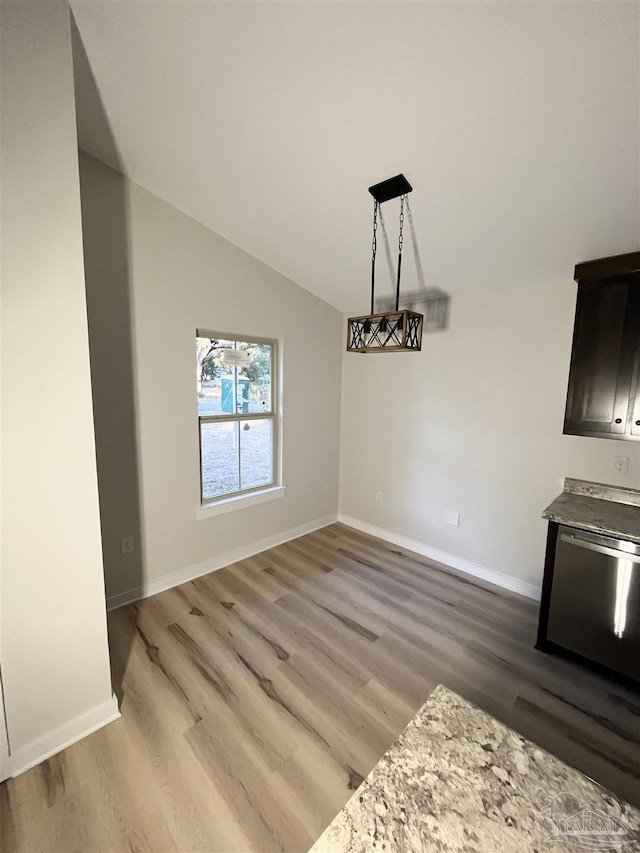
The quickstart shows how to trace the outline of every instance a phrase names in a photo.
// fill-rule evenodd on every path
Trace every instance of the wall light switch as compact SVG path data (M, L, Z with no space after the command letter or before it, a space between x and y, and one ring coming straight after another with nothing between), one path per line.
M121 553L123 554L132 553L134 550L134 536L126 536L121 539Z
M444 515L444 519L447 524L457 527L459 527L460 523L460 513L456 511L447 510Z

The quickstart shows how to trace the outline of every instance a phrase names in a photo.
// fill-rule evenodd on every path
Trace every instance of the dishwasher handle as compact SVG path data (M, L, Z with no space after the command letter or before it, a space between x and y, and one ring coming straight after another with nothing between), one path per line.
M622 559L636 564L640 564L640 556L624 551L591 542L572 534L563 534L559 538L565 543L613 557L617 559Z

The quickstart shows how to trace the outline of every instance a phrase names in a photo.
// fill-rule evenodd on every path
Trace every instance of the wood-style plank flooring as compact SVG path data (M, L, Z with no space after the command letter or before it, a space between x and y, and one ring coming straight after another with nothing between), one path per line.
M109 625L114 682L121 698L122 718L30 771L0 786L0 849L4 851L300 851L308 849L440 681L636 805L640 805L640 696L568 662L534 651L537 604L436 565L421 557L337 524L110 614Z

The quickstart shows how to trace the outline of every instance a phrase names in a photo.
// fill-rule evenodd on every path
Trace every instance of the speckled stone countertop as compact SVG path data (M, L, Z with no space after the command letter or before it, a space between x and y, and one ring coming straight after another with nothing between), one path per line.
M567 478L563 492L543 511L542 517L547 520L635 542L640 542L640 490L612 486Z
M634 840L640 839L640 811L625 803L473 705L440 685L311 849L315 853L369 853L374 850L396 853L540 853L544 851L592 849L638 850Z

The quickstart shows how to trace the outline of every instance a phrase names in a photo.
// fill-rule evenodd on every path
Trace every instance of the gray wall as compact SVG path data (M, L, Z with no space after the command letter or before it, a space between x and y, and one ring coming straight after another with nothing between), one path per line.
M69 16L66 2L2 3L2 437L2 599L0 646L12 759L12 772L82 734L113 712L108 655L91 400Z
M541 586L546 526L539 514L562 489L565 475L640 488L638 443L562 435L572 335L576 288L569 275L555 280L534 282L527 288L519 287L452 299L449 329L424 335L421 353L367 356L344 354L340 512L535 586ZM629 476L622 477L614 472L612 456L630 456ZM445 509L462 513L459 528L444 523ZM383 503L376 503L376 491L383 491Z
M338 479L342 317L336 310L147 191L85 154L80 157L91 347L106 584L110 598L168 578L242 548L338 513ZM199 461L195 377L195 328L280 339L283 343L283 478L287 497L213 518L195 519L199 496ZM120 555L120 538L140 530L136 554Z

